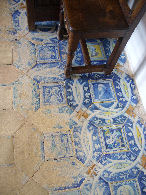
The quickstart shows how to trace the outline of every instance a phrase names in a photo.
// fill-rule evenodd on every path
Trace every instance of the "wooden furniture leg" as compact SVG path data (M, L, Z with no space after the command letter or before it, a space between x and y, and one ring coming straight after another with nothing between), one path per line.
M91 64L90 58L87 46L86 41L85 39L81 39L80 42L83 54L85 65L86 66L90 66Z
M106 69L105 74L111 74L111 73L113 70L117 62L117 61L121 54L119 51L119 48L122 42L123 38L118 38L118 39L112 52L108 60L106 65ZM123 48L121 49L123 52L124 47L123 45Z
M64 20L64 15L63 4L61 3L60 7L59 20L58 33L57 31L58 38L59 40L63 40L63 37L65 33L66 35L66 30Z
M113 51L109 59L109 63L107 63L107 71L104 73L109 74L113 71L113 70L119 58L127 43L130 38L131 34L130 32L128 33L127 33L125 37L122 37L118 38L117 42ZM134 32L134 29L133 30Z
M71 74L72 65L72 61L74 56L74 54L78 46L79 40L78 35L73 32L70 31L69 33L68 48L67 61L67 65L65 71L66 78L70 78Z

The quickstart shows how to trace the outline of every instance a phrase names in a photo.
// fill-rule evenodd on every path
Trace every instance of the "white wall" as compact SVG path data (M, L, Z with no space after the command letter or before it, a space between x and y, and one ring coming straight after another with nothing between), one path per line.
M133 72L140 96L146 112L146 12L145 14L137 27L131 37L127 44L125 49L130 65Z

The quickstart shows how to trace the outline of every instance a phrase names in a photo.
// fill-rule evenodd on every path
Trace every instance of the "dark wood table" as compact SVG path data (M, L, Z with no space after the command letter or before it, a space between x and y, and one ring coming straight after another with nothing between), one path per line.
M63 0L63 4L64 16L63 11L61 12L60 19L61 28L64 29L64 25L63 18L66 22L66 25L69 37L68 43L68 47L67 64L65 72L66 77L69 78L72 74L76 74L94 72L105 72L106 74L110 74L115 66L118 59L125 46L131 35L141 18L145 12L146 8L146 0L139 0L137 5L134 11L129 8L126 0ZM91 63L86 43L86 39L92 38L116 38L117 42L106 64L97 65L97 66L91 64ZM85 66L72 67L72 61L79 42L80 42L82 49L84 58Z
M34 31L35 29L35 22L46 21L59 21L60 4L60 0L26 0L27 12L28 26L30 31Z

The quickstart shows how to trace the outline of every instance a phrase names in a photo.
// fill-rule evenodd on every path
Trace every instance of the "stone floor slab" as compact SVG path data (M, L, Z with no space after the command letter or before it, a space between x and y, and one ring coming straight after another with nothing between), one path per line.
M0 44L0 64L8 65L12 64L12 47L11 43L1 41Z
M0 110L11 109L12 109L13 95L13 88L10 86L0 86Z
M36 112L31 111L33 112L28 112L27 117L29 121L33 121L31 122L36 125L39 129L40 131L44 133L47 132L53 131L57 131L62 129L67 130L69 129L69 124L68 126L69 121L69 117L71 117L67 114L61 114L61 113L59 114L55 113L46 115L46 114L42 112L44 111L40 109Z
M14 163L14 153L13 142L13 138L9 136L5 137L7 136L0 136L0 141L1 145L0 150L0 165L10 165Z
M48 195L48 192L44 189L41 187L39 187L41 186L34 181L35 180L31 180L27 182L19 192L20 195L33 195L31 194L38 195Z
M9 6L8 1L4 0L2 2L1 0L0 13L0 23L1 29L3 27L4 28L8 27L6 28L12 28L12 18L10 16Z
M10 66L0 65L0 83L3 84L8 84L12 83L18 79L21 75L22 72L14 67L15 66L9 65Z
M18 194L18 189L22 188L23 185L26 181L26 176L19 171L15 166L11 166L13 167L0 167L0 194L3 195L12 195L10 194L14 195Z
M31 177L39 168L42 162L41 157L41 133L36 130L36 128L30 123L26 123L24 126L17 131L14 137L14 154L15 162L16 166L20 168L27 176Z
M83 177L82 172L83 168L82 165L77 162L77 161L73 159L69 159L67 160L53 161L49 161L43 164L43 165L39 171L34 175L33 179L43 187L49 191L51 190L72 189L80 187L80 186L84 180L84 175Z
M4 110L2 111L0 111L0 135L7 135L11 136L12 135L18 130L21 125L23 125L24 121L24 119L20 113L13 110L7 110L9 111Z

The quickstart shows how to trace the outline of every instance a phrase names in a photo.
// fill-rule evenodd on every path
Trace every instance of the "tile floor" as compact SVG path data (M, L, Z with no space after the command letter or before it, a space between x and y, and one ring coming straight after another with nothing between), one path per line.
M146 161L145 138L146 140L145 114L141 105L137 90L132 77L125 55L121 55L115 69L111 75L105 77L103 73L97 73L76 75L71 78L66 80L64 76L64 69L66 61L67 47L67 41L58 41L56 33L39 31L33 33L28 31L26 15L26 8L24 0L3 0L0 6L0 141L1 145L0 150L0 195L45 195L49 194L56 195L111 195L133 195L146 194L146 179L145 175ZM113 48L116 40L104 39L98 40L88 40L88 48L93 64L105 63ZM79 44L74 60L74 65L83 65L83 57Z

